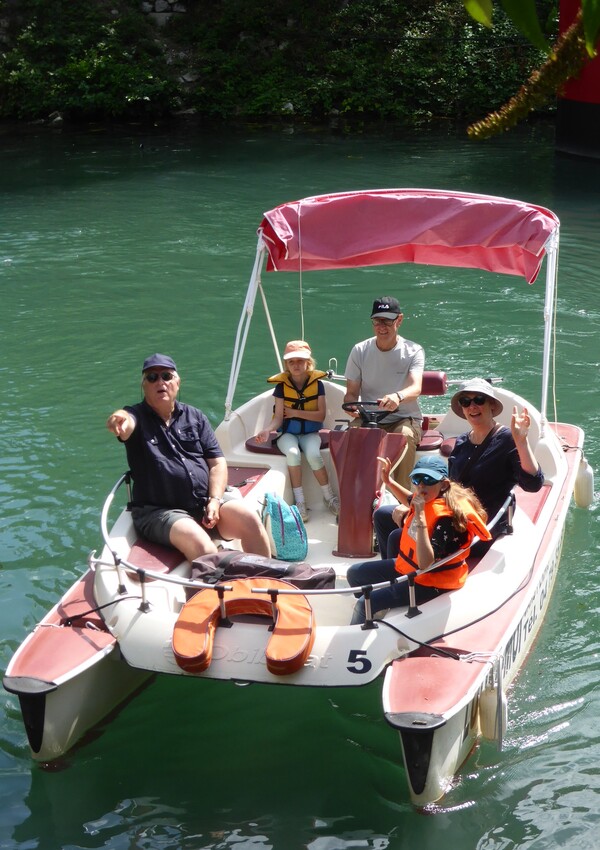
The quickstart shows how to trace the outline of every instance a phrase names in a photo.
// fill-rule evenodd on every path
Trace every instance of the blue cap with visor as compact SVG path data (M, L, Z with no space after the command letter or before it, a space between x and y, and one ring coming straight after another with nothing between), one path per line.
M448 471L446 462L440 457L436 455L422 457L418 460L410 475L412 480L417 476L421 475L430 477L438 481L448 477Z

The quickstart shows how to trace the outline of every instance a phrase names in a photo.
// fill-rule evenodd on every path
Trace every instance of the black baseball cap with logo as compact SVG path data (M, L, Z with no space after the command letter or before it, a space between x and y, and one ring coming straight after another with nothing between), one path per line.
M394 320L402 313L398 300L393 297L383 296L374 301L370 318L382 318Z

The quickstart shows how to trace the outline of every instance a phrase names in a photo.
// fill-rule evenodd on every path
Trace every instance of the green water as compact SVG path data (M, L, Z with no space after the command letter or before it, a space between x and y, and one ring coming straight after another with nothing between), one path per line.
M46 130L0 136L2 211L0 246L1 421L0 532L0 665L3 671L21 640L84 566L89 551L100 546L99 511L110 487L125 468L123 451L103 426L113 408L138 399L141 361L154 350L172 354L182 374L182 399L204 408L215 426L222 416L232 345L252 264L262 212L286 200L331 191L376 187L415 186L475 191L518 198L551 207L562 221L557 317L556 400L559 420L579 423L586 430L586 455L600 469L600 428L595 410L600 384L598 364L600 165L555 157L551 131L538 127L475 146L451 131L405 136L347 138L317 133L242 131L226 134L50 133ZM382 719L379 682L362 690L309 692L165 679L156 682L53 771L31 763L15 697L0 691L0 848L189 850L235 848L334 850L399 848L596 848L600 833L599 628L597 501L589 511L571 508L555 595L539 640L512 692L504 752L485 743L472 755L448 797L428 816L409 807L395 734ZM350 343L369 335L368 309L375 295L395 294L405 308L405 334L425 345L428 368L445 370L452 379L493 373L522 395L539 398L543 285L470 271L404 266L303 277L307 336L322 366L334 355L343 369ZM236 400L242 402L275 370L264 319L258 308ZM280 341L300 335L301 326L284 277L265 279Z

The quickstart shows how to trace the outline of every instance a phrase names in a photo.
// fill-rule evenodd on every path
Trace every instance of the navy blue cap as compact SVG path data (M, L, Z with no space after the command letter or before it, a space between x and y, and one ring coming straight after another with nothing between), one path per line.
M448 477L448 471L446 463L442 458L436 455L426 456L419 459L411 473L410 478L420 474L429 476L439 481Z
M143 364L142 371L143 372L153 367L165 367L177 372L177 366L172 358L158 353L156 353L146 358Z

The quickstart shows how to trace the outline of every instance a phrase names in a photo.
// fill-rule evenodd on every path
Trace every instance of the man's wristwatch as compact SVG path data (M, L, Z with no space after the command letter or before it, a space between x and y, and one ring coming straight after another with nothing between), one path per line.
M396 392L396 394L398 398L398 404L402 403L403 399L404 401L404 397L403 393L399 392Z
M208 499L208 501L215 500L221 505L224 503L224 499L220 497L213 496L209 496Z

